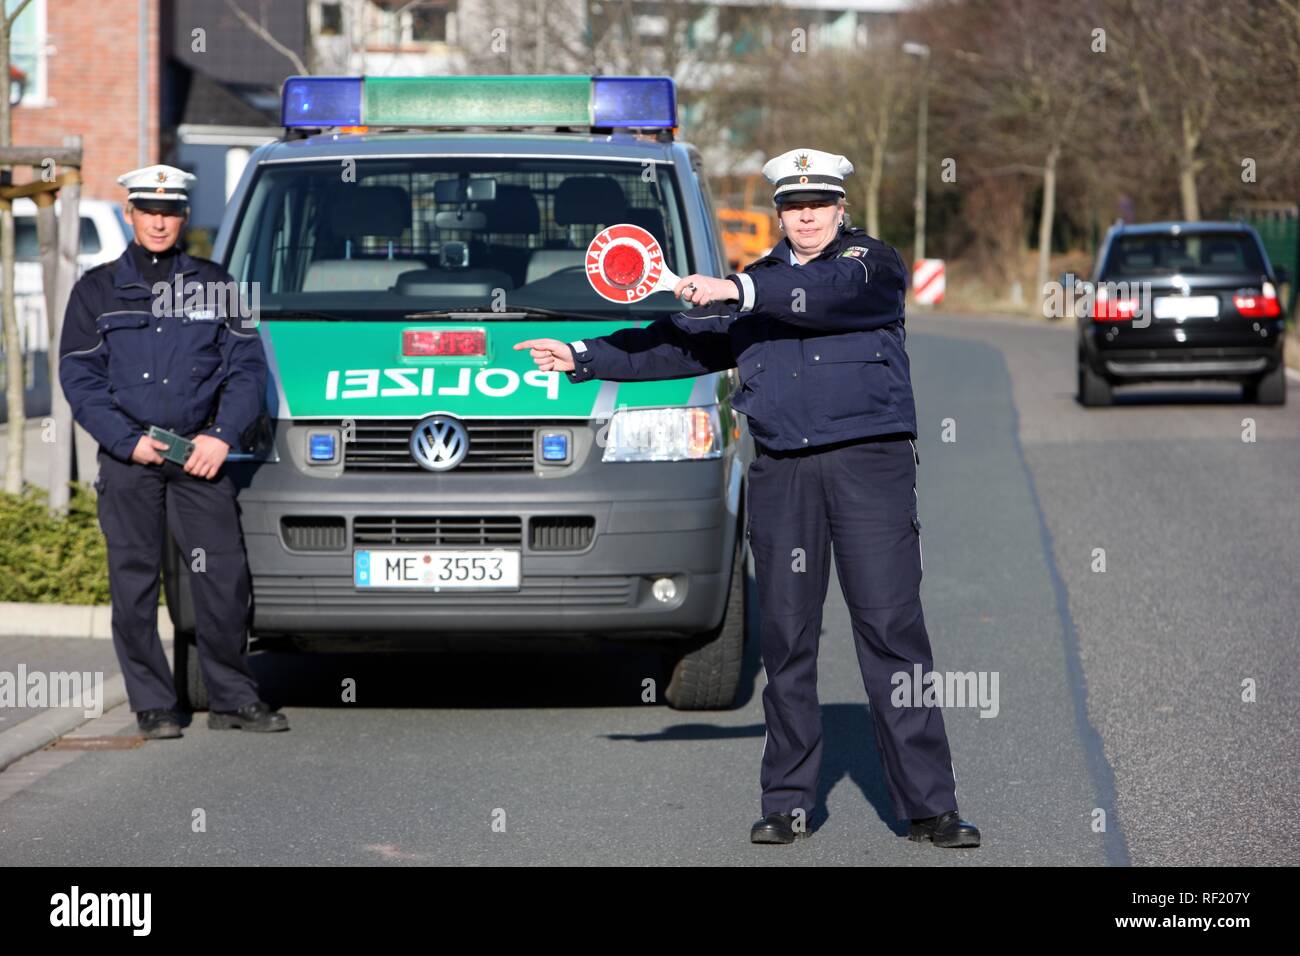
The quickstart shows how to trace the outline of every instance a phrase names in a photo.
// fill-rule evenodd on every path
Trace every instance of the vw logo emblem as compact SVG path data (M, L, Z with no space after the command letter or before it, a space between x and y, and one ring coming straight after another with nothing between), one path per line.
M447 471L459 465L467 455L469 443L467 431L459 421L448 416L434 415L420 421L413 429L410 440L410 448L413 458L422 468L432 471Z

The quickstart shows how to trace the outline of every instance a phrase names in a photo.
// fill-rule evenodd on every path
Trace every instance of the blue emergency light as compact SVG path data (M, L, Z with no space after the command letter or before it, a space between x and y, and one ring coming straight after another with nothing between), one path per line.
M510 76L428 77L290 77L285 83L282 96L282 122L285 127L327 128L353 126L440 127L486 126L673 129L677 124L675 86L670 77Z
M292 77L287 80L283 91L282 114L284 126L330 126L361 125L362 78L340 77Z
M569 457L569 437L567 433L544 433L541 440L543 461L552 462L566 462Z
M309 460L316 462L333 462L336 457L336 436L332 433L309 433Z

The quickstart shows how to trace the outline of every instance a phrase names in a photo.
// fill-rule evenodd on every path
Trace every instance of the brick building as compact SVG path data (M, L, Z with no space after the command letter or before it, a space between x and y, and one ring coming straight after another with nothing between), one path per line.
M160 111L159 0L33 0L17 26L13 42L14 63L28 75L23 97L11 113L14 145L60 145L66 135L79 134L83 139L85 178L83 196L119 200L122 194L114 179L125 170L158 161ZM16 180L26 174L16 170Z
M223 0L33 0L16 25L12 48L14 65L26 73L22 96L12 112L15 145L58 145L71 133L83 137L85 198L119 201L124 196L115 178L128 169L163 161L197 173L200 182L192 197L191 226L212 231L219 222L226 199L252 148L278 135L278 92L283 78L295 71L292 65L232 13ZM300 55L307 46L307 5L305 0L266 3L261 0L240 0L240 4L282 44Z

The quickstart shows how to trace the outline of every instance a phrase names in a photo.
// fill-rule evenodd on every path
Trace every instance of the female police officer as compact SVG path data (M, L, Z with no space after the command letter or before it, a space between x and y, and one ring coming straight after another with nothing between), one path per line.
M748 473L749 538L755 561L761 624L761 654L768 682L763 697L767 732L760 775L763 818L750 829L753 843L788 843L803 835L814 806L822 751L816 660L832 550L849 611L889 793L899 819L910 819L909 837L943 846L979 846L979 831L956 812L955 779L941 711L933 706L894 706L895 675L932 670L932 656L919 596L922 567L916 492L915 414L903 333L906 270L896 249L844 223L844 178L853 168L845 157L799 148L766 163L784 237L768 255L725 280L696 274L682 279L674 292L697 308L648 325L568 344L551 339L523 341L541 370L565 371L572 381L674 378L738 367L742 382L733 405L747 415L757 451Z
M135 236L121 258L88 271L72 288L60 342L60 381L76 419L99 443L98 514L107 542L114 645L140 731L150 738L181 737L173 680L156 631L159 577L166 522L188 560L203 554L201 573L191 574L200 664L211 702L209 728L261 731L288 730L287 719L262 702L245 655L249 587L233 482L220 470L231 447L260 414L268 373L259 337L225 307L234 282L216 263L188 256L176 246L188 212L188 189L196 177L175 167L158 165L128 172L117 180L128 189L126 216ZM183 466L158 455L169 443L148 436L152 425L193 440L193 450Z

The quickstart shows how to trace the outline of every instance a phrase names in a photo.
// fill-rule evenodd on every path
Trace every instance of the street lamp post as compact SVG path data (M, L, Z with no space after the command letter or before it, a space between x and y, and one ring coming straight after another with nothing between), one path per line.
M930 49L927 45L909 41L902 44L902 52L907 55L919 57L921 61L921 77L917 125L916 193L914 200L915 219L914 224L914 263L925 258L927 145L928 95L928 72Z

